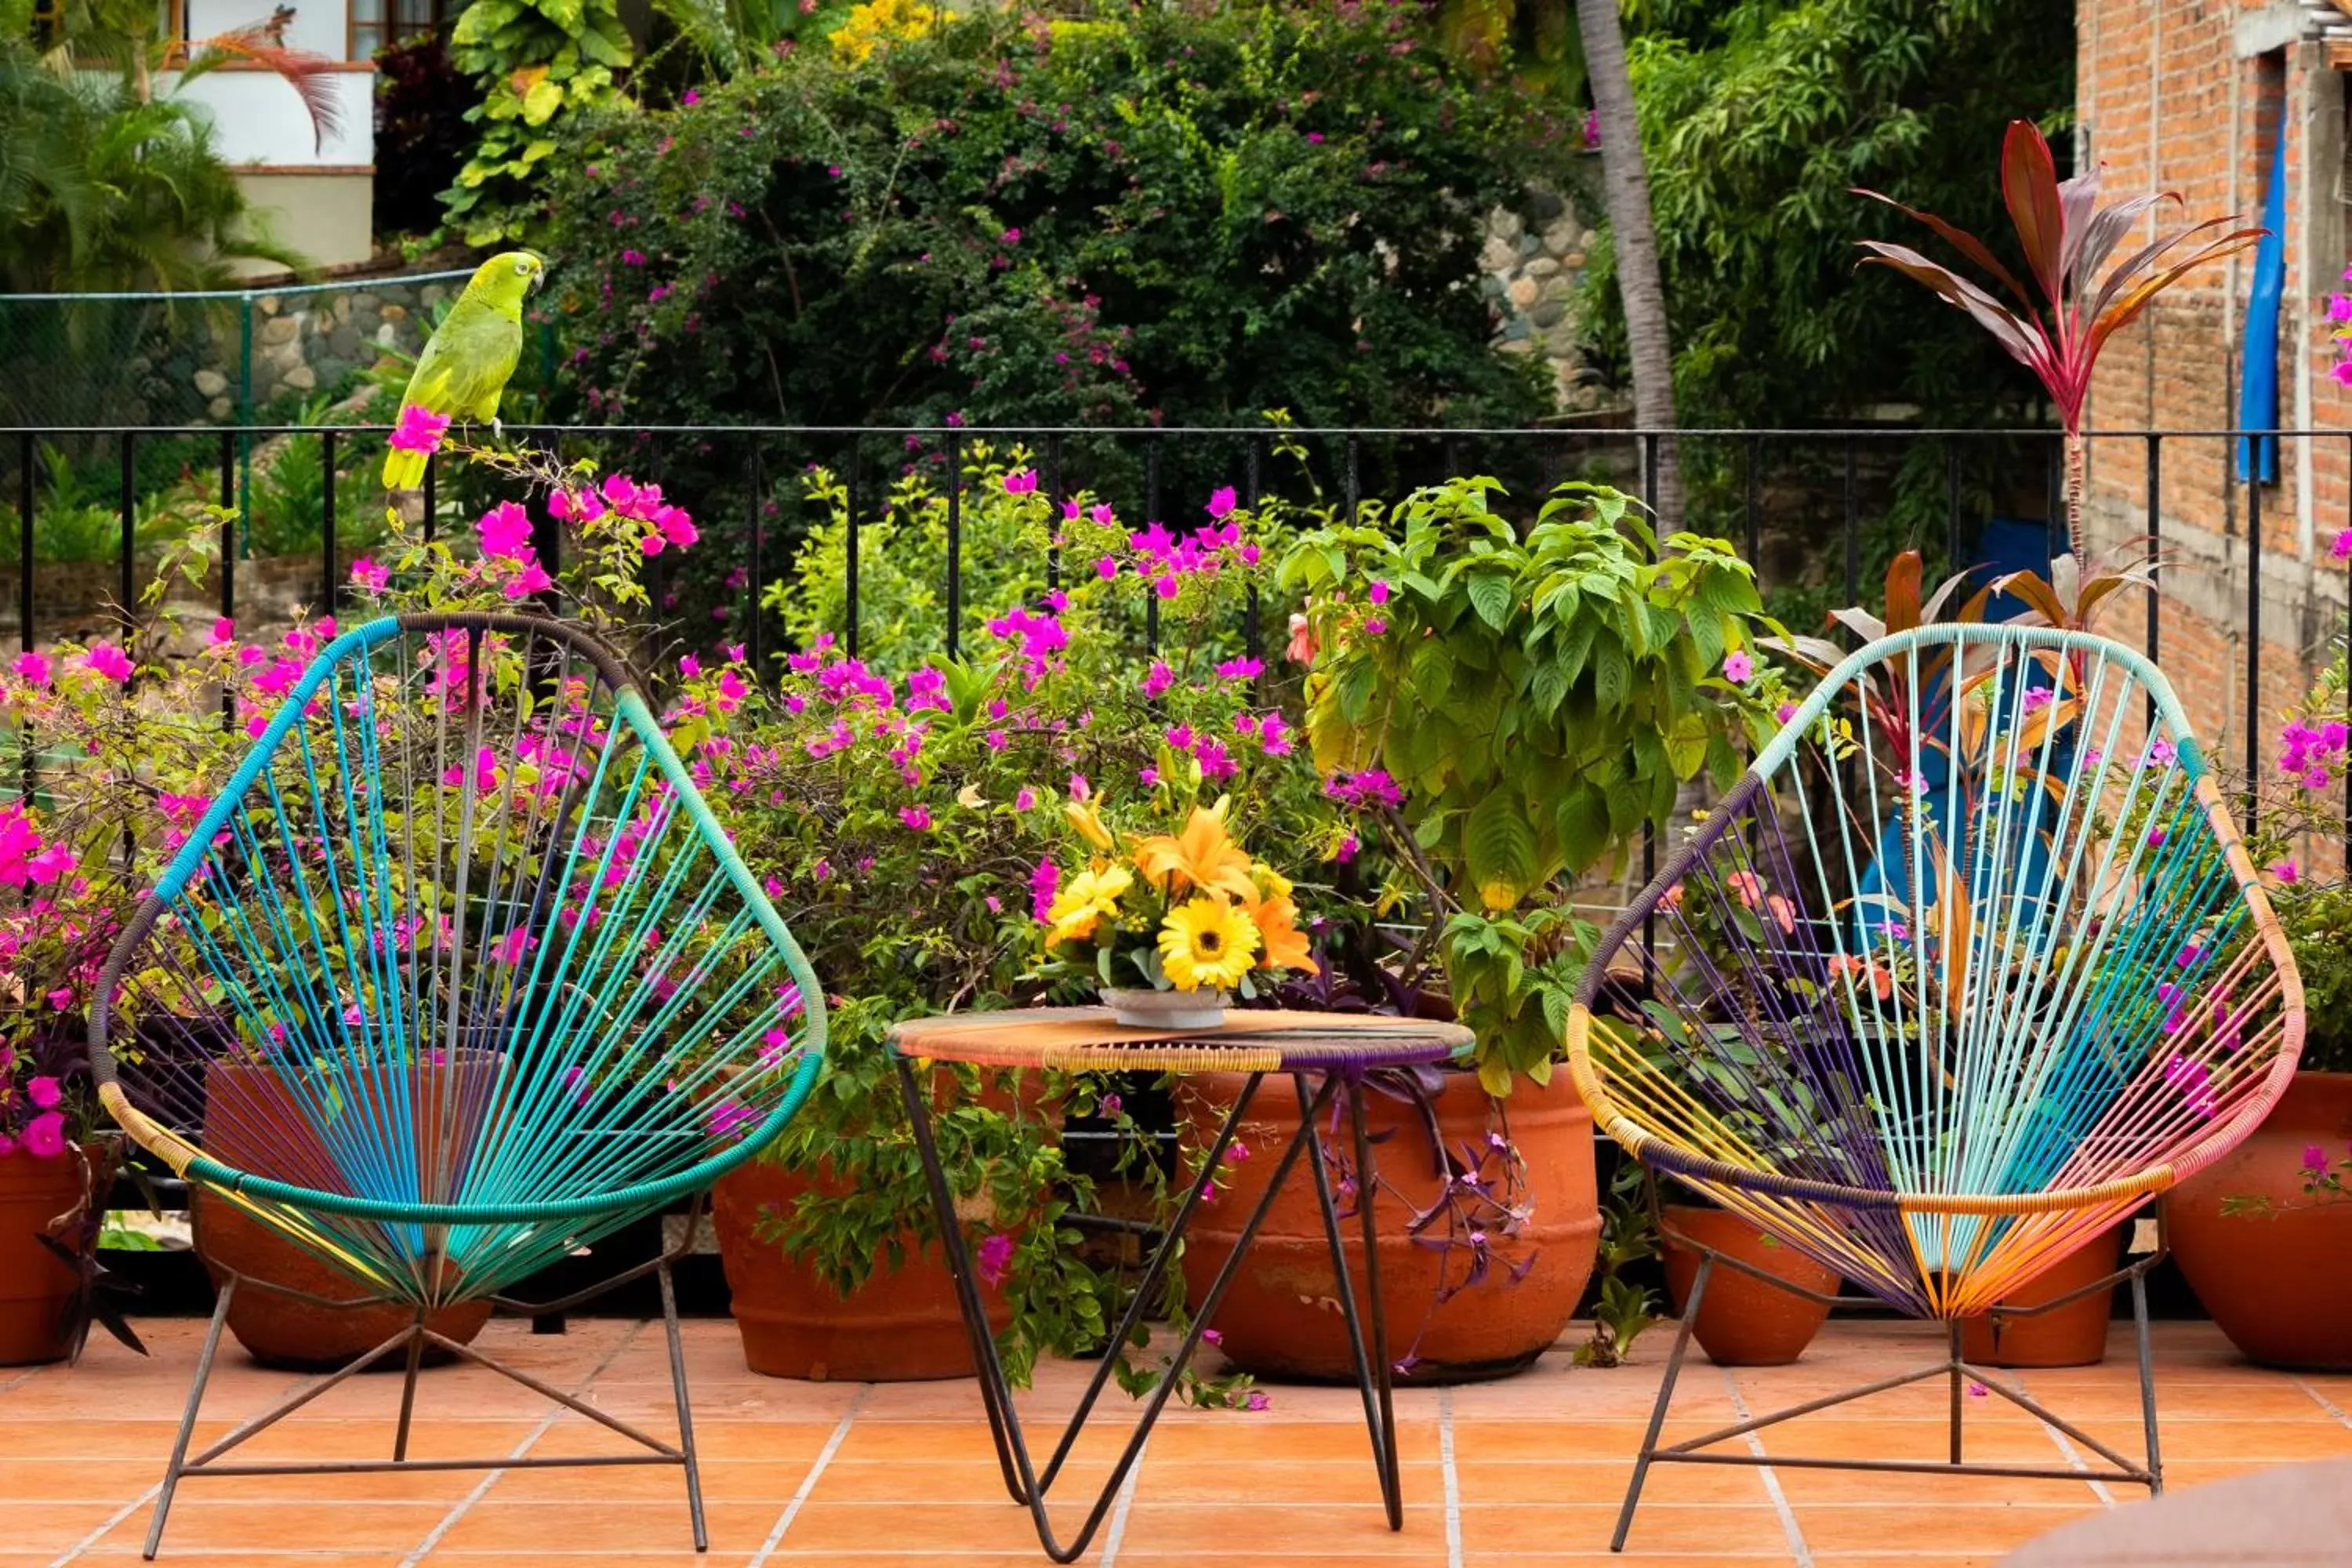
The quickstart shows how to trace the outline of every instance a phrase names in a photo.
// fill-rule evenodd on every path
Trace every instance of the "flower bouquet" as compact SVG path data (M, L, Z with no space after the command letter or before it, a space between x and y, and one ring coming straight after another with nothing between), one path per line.
M1120 1023L1147 1028L1204 1029L1220 1025L1231 991L1255 997L1257 984L1284 971L1317 973L1306 935L1298 930L1290 881L1234 841L1226 827L1227 796L1210 807L1193 805L1181 831L1122 837L1104 819L1092 799L1072 800L1066 808L1066 821L1086 847L1087 864L1066 880L1052 859L1038 867L1036 891L1045 914L1047 977L1090 976Z

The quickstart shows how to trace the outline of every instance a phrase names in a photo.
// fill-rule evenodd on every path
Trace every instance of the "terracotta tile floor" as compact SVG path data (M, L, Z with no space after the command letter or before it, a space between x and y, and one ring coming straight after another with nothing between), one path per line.
M687 1326L712 1550L695 1558L677 1472L661 1468L191 1479L180 1492L162 1558L175 1568L491 1568L536 1563L568 1568L948 1563L959 1568L1043 1563L1025 1514L1004 1499L971 1383L872 1386L777 1383L745 1372L730 1323L704 1321ZM1400 1394L1406 1528L1383 1529L1351 1390L1278 1386L1262 1414L1171 1411L1088 1562L1600 1564L1667 1345L1662 1330L1622 1371L1571 1370L1563 1352L1505 1384ZM1654 1470L1626 1559L1651 1564L1958 1565L1982 1563L2067 1519L2135 1500L2138 1489L2090 1483L1682 1466ZM79 1370L0 1371L0 1568L134 1563L200 1337L201 1324L175 1320L142 1325L156 1353L152 1365L101 1343ZM2162 1435L2169 1479L2181 1487L2294 1459L2352 1453L2352 1377L2295 1377L2242 1365L2210 1325L2177 1322L2158 1328ZM1731 1374L1695 1359L1668 1430L1681 1436L1935 1358L1937 1336L1914 1325L1837 1323L1798 1366ZM579 1319L562 1338L494 1323L488 1349L657 1433L669 1430L669 1391L659 1325ZM415 1451L428 1457L614 1451L609 1433L474 1369L427 1373ZM1938 1457L1946 1392L1926 1385L1757 1435L1764 1453ZM383 1457L397 1376L346 1384L252 1445L251 1458ZM2140 1433L2126 1333L2102 1368L2022 1374L2030 1392L2119 1450L2137 1454ZM2079 1465L2075 1446L1993 1397L1968 1402L1972 1457ZM214 1378L200 1443L297 1385L230 1351ZM1106 1470L1123 1435L1104 1424L1080 1445L1062 1516ZM1060 1363L1045 1368L1024 1406L1041 1423L1070 1405L1086 1368Z

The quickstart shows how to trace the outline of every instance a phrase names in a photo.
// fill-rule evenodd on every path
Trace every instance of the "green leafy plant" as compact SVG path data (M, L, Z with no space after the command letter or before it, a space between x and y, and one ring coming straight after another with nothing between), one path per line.
M1979 238L1937 217L1874 191L1855 193L1890 205L1925 225L1997 284L2011 304L1968 278L1901 244L1864 239L1865 262L1892 267L1964 312L2042 382L2065 434L2065 499L2071 554L2083 557L2082 506L2084 479L2083 411L2098 353L2113 334L2137 319L2155 296L2193 269L2255 245L2266 231L2247 227L2217 234L2234 219L2221 216L2171 230L2130 251L2102 279L2099 271L2166 195L2153 194L2101 205L2098 167L2060 183L2048 144L2036 125L2020 119L2007 129L2000 167L2000 187L2033 293Z
M1305 697L1317 762L1338 793L1375 801L1375 822L1430 897L1457 1014L1479 1034L1479 1074L1491 1093L1507 1094L1515 1073L1547 1081L1576 984L1597 933L1567 910L1568 883L1611 862L1673 816L1677 791L1703 774L1727 788L1744 765L1739 742L1764 730L1771 707L1753 682L1758 641L1780 630L1763 616L1750 570L1724 542L1683 533L1657 541L1619 491L1575 483L1559 489L1524 531L1489 506L1500 485L1477 478L1418 491L1392 510L1306 534L1286 554L1279 580L1308 601L1304 629L1315 658Z
M1593 1328L1591 1337L1572 1353L1576 1364L1607 1368L1622 1366L1636 1338L1662 1318L1655 1292L1626 1277L1629 1267L1659 1256L1660 1237L1646 1198L1644 1169L1636 1161L1622 1161L1601 1206L1601 1228L1594 1278L1599 1291L1592 1308Z
M459 16L450 36L450 57L458 69L475 78L483 98L465 117L478 128L477 142L444 201L447 220L469 246L485 247L524 234L541 177L560 146L569 116L622 102L619 75L635 58L635 48L614 0L473 0Z
M1520 423L1546 407L1533 373L1490 350L1491 313L1475 286L1484 212L1521 198L1529 166L1525 101L1423 45L1419 7L1380 1L1340 8L1145 6L1113 22L1029 22L980 6L855 58L830 47L796 47L666 110L601 115L553 174L543 247L566 261L551 277L579 375L569 411L607 421L869 423L1230 425L1255 409L1285 405L1313 424Z

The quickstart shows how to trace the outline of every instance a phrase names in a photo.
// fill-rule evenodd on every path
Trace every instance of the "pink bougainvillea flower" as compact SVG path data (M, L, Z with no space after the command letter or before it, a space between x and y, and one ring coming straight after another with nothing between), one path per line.
M2292 886L2300 882L2301 874L2299 866L2293 858L2287 858L2272 863L2268 868L2272 875L2282 884Z
M1105 555L1097 559L1095 564L1099 580L1109 581L1114 579L1119 574L1120 565L1115 557Z
M530 558L532 552L530 519L523 508L514 501L505 501L485 512L477 524L481 552L484 557L520 561Z
M523 563L521 570L509 578L502 586L502 593L507 599L514 601L550 591L554 587L554 582L537 560L530 560Z
M1383 636L1388 628L1387 623L1383 617L1370 617L1363 624L1363 629L1367 635L1375 637Z
M215 619L210 631L209 643L214 646L224 646L233 644L235 640L235 623L232 618L224 616Z
M519 963L528 952L538 945L538 939L522 927L514 927L492 942L490 948L491 956L498 963L509 965Z
M381 593L389 585L390 570L365 555L353 562L350 574L352 581L369 592Z
M1159 698L1172 686L1175 678L1173 669L1165 659L1154 659L1141 683L1141 689L1146 698Z
M678 669L681 677L688 679L692 679L699 676L702 670L699 658L692 654L681 656L678 661Z
M390 437L390 445L396 449L429 454L437 449L451 422L450 416L436 414L417 405L408 403L400 409L397 423Z
M1376 606L1385 605L1391 596L1390 585L1383 580L1374 580L1369 586L1367 596L1370 604Z
M115 645L104 642L91 646L82 657L82 667L108 680L120 684L129 680L133 672L132 662L122 649Z
M1029 878L1032 896L1033 918L1041 922L1047 921L1049 909L1059 889L1060 874L1057 865L1050 858L1041 858Z
M992 1289L1001 1286L1010 1268L1015 1251L1015 1241L1010 1234L996 1232L983 1238L977 1250L975 1264L976 1270L983 1281Z
M1022 495L1034 493L1038 488L1038 477L1033 469L1015 469L1006 473L1002 480L1003 490L1009 495Z
M2326 1174L2330 1163L2324 1148L2315 1144L2306 1146L2303 1152L2301 1163L2304 1170L2312 1177L2320 1177Z
M47 657L38 652L26 651L18 655L13 665L14 671L21 679L37 687L46 687L52 678L52 666Z
M44 1110L54 1109L62 1101L62 1089L58 1079L52 1076L35 1076L26 1081L26 1095L37 1109Z
M1227 680L1244 680L1256 679L1263 671L1263 661L1253 658L1239 658L1222 661L1215 666L1215 672L1220 679Z
M919 832L929 831L933 826L933 819L928 806L919 804L899 808L898 816L908 829Z
M740 1100L730 1099L719 1102L710 1108L709 1121L712 1137L724 1141L734 1141L747 1134L756 1127L762 1119L759 1111Z
M1237 508L1237 493L1233 486L1223 486L1213 489L1206 507L1207 513L1213 521L1222 521Z
M2337 561L2352 560L2352 528L2346 528L2336 532L2331 543L2331 554Z

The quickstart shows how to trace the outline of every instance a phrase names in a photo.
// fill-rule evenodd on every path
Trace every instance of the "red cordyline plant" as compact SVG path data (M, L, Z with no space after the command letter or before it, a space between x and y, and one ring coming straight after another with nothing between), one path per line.
M1867 189L1854 193L1887 203L1929 226L2001 287L2014 308L1980 285L1904 246L1875 240L1860 241L1869 261L1889 266L1920 282L1982 325L2009 354L2035 373L2046 389L2064 431L2068 537L2074 562L2083 560L2081 520L2084 463L2082 416L2096 358L2106 341L2142 312L2153 298L2192 268L2251 247L2266 235L2257 226L2214 234L2237 219L2216 217L2157 236L2117 263L2102 280L2096 275L2144 214L2178 193L2136 196L2102 207L2097 166L2061 183L2047 142L2032 122L2014 120L2007 130L2001 164L2001 189L2033 287L2032 293L1975 237L1942 219Z

